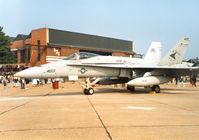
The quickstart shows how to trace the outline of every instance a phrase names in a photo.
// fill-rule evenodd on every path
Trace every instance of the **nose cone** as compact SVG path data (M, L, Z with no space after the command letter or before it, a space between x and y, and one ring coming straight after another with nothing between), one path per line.
M25 70L19 72L14 75L15 77L28 78L42 78L42 69L39 67L31 67L33 68L29 68Z

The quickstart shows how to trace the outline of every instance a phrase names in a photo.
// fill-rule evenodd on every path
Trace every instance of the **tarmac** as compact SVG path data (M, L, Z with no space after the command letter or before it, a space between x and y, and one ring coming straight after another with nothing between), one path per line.
M20 89L9 86L5 92L1 84L0 89L0 140L56 140L133 140L194 140L199 139L199 87L191 87L188 82L183 86L178 86L170 84L161 85L161 94L153 94L142 88L136 88L136 92L131 92L121 87L107 86L100 86L95 88L96 92L94 95L85 95L82 93L82 89L79 83L76 82L72 83L61 83L59 89L52 89L51 84L35 87L31 85L26 85L27 89Z

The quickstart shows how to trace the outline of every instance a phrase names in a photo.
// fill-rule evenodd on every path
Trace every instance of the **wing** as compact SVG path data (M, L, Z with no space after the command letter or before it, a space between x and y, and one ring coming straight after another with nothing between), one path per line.
M172 77L181 76L185 76L193 74L198 74L199 72L199 67L175 67L169 66L171 67L166 66L168 67L164 66L159 66L155 67L137 67L132 69L138 72L144 72L142 73L150 72L150 75L157 76L168 76Z
M135 73L139 73L139 75L143 75L144 73L149 72L152 74L150 75L162 75L175 77L176 76L184 76L194 74L199 74L199 67L195 67L177 66L151 66L135 65L123 63L109 63L111 64L103 63L82 63L80 64L69 64L69 66L82 66L97 67L110 68L127 69L132 69L130 70L137 72Z

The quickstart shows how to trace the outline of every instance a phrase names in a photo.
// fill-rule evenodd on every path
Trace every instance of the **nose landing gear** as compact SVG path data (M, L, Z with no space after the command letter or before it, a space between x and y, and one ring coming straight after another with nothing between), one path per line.
M94 93L94 89L92 88L87 88L89 89L84 89L83 91L85 95L93 95Z
M82 85L83 89L83 93L86 95L93 95L94 93L94 88L93 90L92 85L89 78L87 78L85 82L85 85Z

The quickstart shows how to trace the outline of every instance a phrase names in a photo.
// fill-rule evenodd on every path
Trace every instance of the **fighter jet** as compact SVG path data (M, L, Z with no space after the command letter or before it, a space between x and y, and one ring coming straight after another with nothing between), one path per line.
M172 77L178 75L186 75L193 71L195 68L180 67L172 66L179 63L181 63L184 53L189 43L189 39L184 37L160 62L160 54L161 44L158 42L153 42L150 47L144 59L109 56L100 56L95 54L89 53L82 53L78 54L76 53L70 56L63 60L42 65L39 67L33 67L20 72L14 75L17 77L28 78L62 78L67 77L71 80L76 80L80 77L98 77L93 81L87 80L83 90L85 94L91 95L94 93L93 84L106 84L127 83L127 89L134 90L134 86L149 86L153 91L160 92L159 84L165 83L171 80Z

